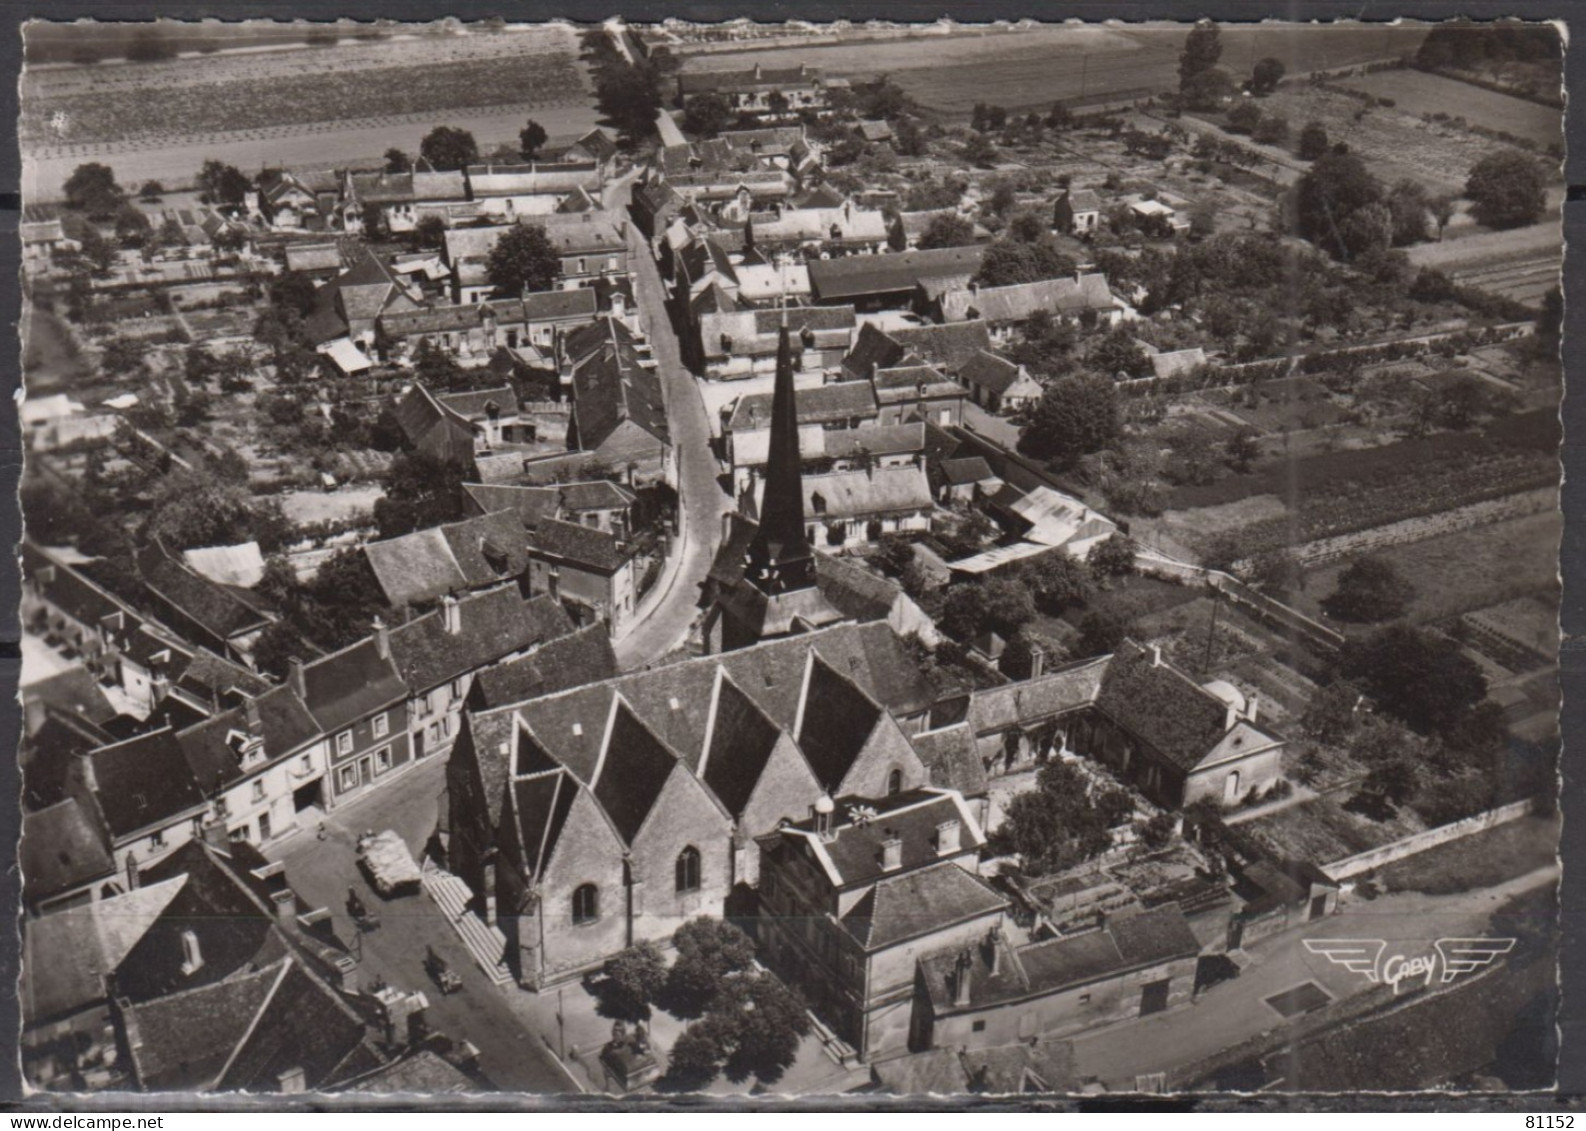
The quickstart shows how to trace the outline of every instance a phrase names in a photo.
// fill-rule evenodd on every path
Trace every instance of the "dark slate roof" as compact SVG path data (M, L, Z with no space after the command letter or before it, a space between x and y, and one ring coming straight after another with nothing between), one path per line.
M18 857L23 879L25 901L33 903L114 872L116 866L104 834L90 808L70 797L45 808L23 815Z
M823 302L911 290L924 278L951 276L971 276L978 272L984 253L983 245L872 255L859 255L809 261L809 268L812 290Z
M365 1023L334 990L297 960L288 959L289 967L234 1055L231 1063L217 1083L217 1090L267 1092L279 1089L280 1074L293 1069L303 1069L306 1089L319 1092L381 1065L385 1060L370 1043Z
M950 372L957 372L980 351L986 351L992 348L989 325L983 321L978 320L951 324L898 327L888 335L905 348Z
M113 838L117 839L205 806L206 789L195 779L194 771L180 742L168 727L95 751L90 758L97 802Z
M1103 677L1096 703L1109 717L1162 754L1181 770L1193 770L1226 733L1227 705L1169 664L1153 665L1153 652L1131 641L1125 641L1114 655Z
M711 733L711 743L702 763L703 779L730 813L736 817L741 815L782 733L757 705L723 673Z
M531 553L551 557L583 567L607 573L615 572L632 556L612 534L596 529L557 519L545 519L527 535Z
M543 519L556 516L561 504L561 490L557 487L529 487L504 484L463 484L463 488L482 515L507 510L513 511L525 527L533 527Z
M408 688L390 658L380 656L375 638L366 639L304 667L305 699L310 712L325 732L337 731L406 698Z
M381 314L379 318L381 328L386 333L398 338L436 333L465 332L482 326L482 309L480 304L467 304L424 308L416 310L392 311Z
M636 497L633 492L608 480L596 480L564 484L561 488L562 506L569 512L580 512L594 510L615 510L625 508L634 502Z
M1169 903L1136 914L1115 916L1107 920L1105 928L1112 937L1123 960L1131 965L1146 965L1199 954L1200 944L1176 903Z
M669 777L679 769L677 758L633 712L626 704L619 704L608 735L602 763L592 785L593 794L625 842L631 845L651 811Z
M800 747L824 787L831 791L838 787L881 718L882 709L856 685L817 656L812 663L807 700L801 729L796 737Z
M922 397L963 397L963 387L948 378L932 365L909 365L890 368L878 368L873 371L872 378L879 399L884 403L899 403L912 401Z
M663 445L670 442L664 395L658 371L643 367L630 340L624 343L615 330L623 325L614 318L606 318L567 337L567 342L586 329L605 329L609 337L589 352L577 353L568 345L568 354L576 359L573 375L574 408L580 439L586 449L598 449L624 420L631 420Z
M975 737L966 724L960 724L917 734L911 738L911 744L924 765L933 785L956 790L967 797L985 796L989 788L987 776L975 742Z
M416 1096L465 1093L479 1090L480 1085L469 1075L432 1049L424 1048L398 1061L360 1077L340 1090L349 1093Z
M457 600L458 632L446 629L446 609L435 611L389 631L392 658L412 694L417 695L518 652L571 632L573 624L559 603L548 597L524 598L514 584L465 596Z
M394 606L421 604L447 593L488 586L521 575L528 562L524 525L515 510L501 510L475 516L452 523L366 544L363 550L388 602Z
M549 641L527 655L482 669L474 677L471 699L479 707L490 708L517 703L607 679L619 673L616 658L607 630L602 624L592 624L569 634Z
M526 873L531 879L540 877L551 860L579 787L575 779L565 769L556 768L515 779L511 785L513 810L523 851L523 859Z
M528 293L517 299L506 299L491 301L487 305L498 322L512 324L557 321L583 317L594 318L597 308L597 298L593 288L577 288Z
M944 480L950 485L962 485L978 483L995 477L994 473L983 457L973 456L959 459L949 459L941 461L939 467Z
M1032 945L1018 950L1019 959L1028 974L1032 990L1048 993L1176 959L1194 958L1201 948L1177 904L1165 904L1155 909L1125 916L1108 917L1101 930Z
M207 984L126 1008L123 1023L128 1032L132 1063L142 1089L153 1091L208 1090L246 1034L249 1025L261 1014L285 971L285 958L261 969L245 972L230 981Z
M192 769L193 778L205 793L213 793L244 776L237 753L228 740L233 733L250 733L245 709L237 707L180 731L177 739ZM271 760L287 755L314 741L321 733L320 728L290 686L283 685L268 690L254 700L259 714L261 734L254 736L263 739L265 756Z
M87 579L74 568L58 562L30 542L24 541L22 548L23 576L37 588L44 600L81 622L90 625L97 625L106 618L126 614L126 606Z
M969 357L959 370L960 377L965 381L997 393L1003 393L1019 379L1022 371L1019 366L982 348Z
M818 589L831 605L849 619L860 622L880 620L888 616L902 591L897 584L847 559L835 557L817 552L815 556Z
M138 553L137 564L141 578L147 587L216 638L223 640L265 625L269 620L233 590L208 579L189 568L157 543Z
M856 428L837 428L826 430L824 437L825 457L830 459L851 458L866 453L874 456L916 453L922 451L924 446L924 426L920 420L892 425L866 425Z
M872 322L866 322L860 328L849 353L843 359L843 369L862 378L870 378L877 369L894 368L909 362L917 363L921 360L914 355L891 334L882 330Z
M527 566L528 557L524 543L524 530L521 522L514 513L497 513L477 516L441 526L439 530L446 541L469 587L481 587L504 579L519 577Z
M86 720L89 724L102 724L116 717L118 713L108 700L95 677L85 667L75 666L60 670L44 678L29 683L20 689L24 703L40 701L68 715Z
M183 669L177 681L179 685L207 699L212 693L238 693L248 695L259 695L270 687L269 682L248 669L205 648L199 648L194 652L191 660Z
M467 418L486 418L492 405L503 414L516 413L519 407L516 395L511 386L500 386L492 388L440 394L437 398L441 404Z
M473 456L475 428L465 417L444 405L420 383L416 383L392 405L393 415L409 444L438 455L442 458L463 461Z
M1007 899L951 860L879 880L841 919L843 927L867 950L874 951L935 932L965 920L997 912L1007 906Z

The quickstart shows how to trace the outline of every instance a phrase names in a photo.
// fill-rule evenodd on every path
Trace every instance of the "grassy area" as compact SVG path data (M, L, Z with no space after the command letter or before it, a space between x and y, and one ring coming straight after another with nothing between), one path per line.
M1520 595L1546 591L1557 583L1557 551L1562 529L1562 515L1550 511L1378 550L1377 554L1391 562L1414 587L1415 595L1407 615L1412 621L1430 622L1493 605ZM1338 576L1350 563L1343 559L1307 572L1305 590L1295 596L1294 605L1310 616L1319 616L1320 602L1335 590Z
M1402 69L1346 79L1341 85L1378 97L1389 97L1398 109L1417 115L1455 112L1473 125L1526 138L1544 147L1562 142L1562 114L1560 110L1439 75L1410 69Z
M1527 817L1442 845L1385 866L1378 873L1378 885L1390 891L1414 891L1436 895L1451 894L1491 887L1556 862L1559 832L1557 817Z
M1324 796L1250 820L1239 827L1263 842L1274 855L1310 860L1324 867L1328 862L1345 858L1390 843L1421 830L1421 824L1412 812L1403 808L1391 819L1379 822L1342 808L1343 798Z

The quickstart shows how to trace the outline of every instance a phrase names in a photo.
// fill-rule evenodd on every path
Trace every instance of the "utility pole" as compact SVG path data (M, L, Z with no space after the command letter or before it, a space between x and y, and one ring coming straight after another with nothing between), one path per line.
M1209 675L1211 671L1212 650L1216 631L1218 614L1220 606L1221 588L1220 584L1214 588L1214 602L1210 622L1203 666L1203 675Z

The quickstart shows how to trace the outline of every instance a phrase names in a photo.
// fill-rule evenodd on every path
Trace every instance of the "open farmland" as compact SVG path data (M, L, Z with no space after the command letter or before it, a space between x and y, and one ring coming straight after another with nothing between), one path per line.
M1350 78L1341 81L1343 86L1379 97L1392 99L1396 108L1415 115L1450 114L1462 118L1473 125L1527 139L1542 147L1562 143L1563 114L1561 110L1486 89L1443 76L1406 68Z
M726 70L765 67L818 66L834 77L868 78L885 72L926 108L946 116L966 116L977 101L1018 109L1047 105L1056 100L1104 101L1107 97L1132 98L1176 88L1178 59L1187 31L1184 25L1098 28L1040 27L1025 29L994 28L954 34L950 43L940 34L893 42L818 45L685 56L684 70ZM1302 25L1283 27L1226 25L1221 30L1224 66L1244 74L1256 59L1270 55L1282 60L1291 73L1351 66L1415 52L1426 32L1422 28Z

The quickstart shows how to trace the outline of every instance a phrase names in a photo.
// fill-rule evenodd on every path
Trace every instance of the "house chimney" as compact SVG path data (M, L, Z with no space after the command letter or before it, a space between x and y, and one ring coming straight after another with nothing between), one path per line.
M957 817L938 823L936 836L938 856L946 856L958 853L961 849L961 825Z
M449 593L442 596L441 605L443 624L446 632L451 635L458 635L461 631L461 622L460 605L456 597Z
M1158 667L1162 666L1162 660L1161 647L1157 644L1151 645L1152 667Z
M251 735L260 735L262 731L262 720L256 698L250 696L245 696L243 702L246 728Z
M1253 692L1248 698L1245 719L1253 724L1256 723L1258 715L1259 696Z
M901 853L902 841L895 831L887 830L881 843L882 855L881 867L884 872L891 872L900 869L902 865Z
M973 958L971 951L967 947L959 952L955 965L954 978L954 1006L960 1008L968 1007L971 1001L971 989Z
M222 821L211 819L205 821L201 827L201 831L203 842L210 847L220 851L229 853L230 849L229 837L225 825Z
M733 512L729 511L722 514L722 529L721 534L723 543L730 541L733 523Z
M280 1094L303 1094L306 1090L306 1079L305 1070L301 1067L293 1067L278 1073L278 1090Z
M991 926L986 936L987 960L990 975L995 976L1000 972L1000 958L1002 938L1002 927L1000 921Z
M826 841L833 839L833 818L835 806L829 795L823 793L812 806L812 815L817 835L821 840Z
M1044 671L1044 648L1038 644L1032 644L1030 648L1030 679L1033 680L1041 677Z
M139 867L135 852L129 850L125 862L125 870L127 886L129 891L138 889L140 885L140 874Z
M275 913L278 924L284 928L290 928L295 925L297 915L295 893L289 888L283 888L272 892L270 897L275 909Z
M1225 733L1232 730L1235 725L1239 722L1242 716L1240 710L1233 701L1226 704L1225 719Z
M204 963L199 940L197 933L189 927L181 932L180 939L183 960L181 966L181 972L185 975L189 976L201 969Z
M288 661L288 681L295 695L300 699L306 699L306 683L303 660L293 655Z
M382 660L390 660L389 629L381 617L375 616L373 623L373 635L377 653Z

